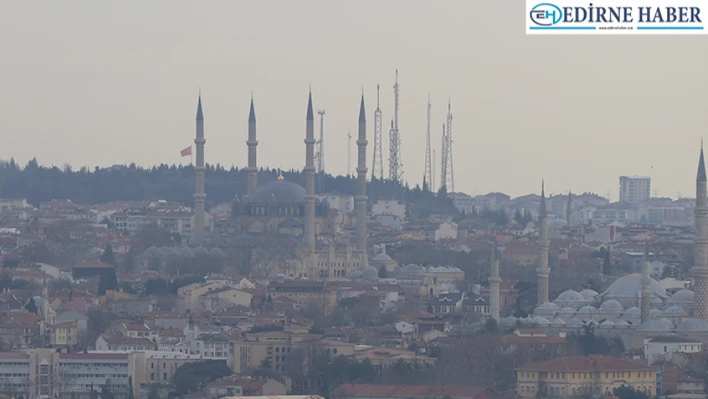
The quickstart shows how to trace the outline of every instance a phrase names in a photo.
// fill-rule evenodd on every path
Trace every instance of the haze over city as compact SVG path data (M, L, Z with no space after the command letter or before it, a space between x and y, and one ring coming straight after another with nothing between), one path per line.
M192 142L197 94L201 87L206 121L206 162L245 167L248 103L253 90L259 122L259 166L302 169L307 91L311 84L315 109L325 109L326 171L335 174L346 173L347 130L355 132L359 97L363 86L369 116L376 107L376 84L380 84L384 126L384 169L388 171L388 124L393 112L394 70L399 69L401 92L400 125L404 179L412 185L421 183L424 165L427 94L432 94L433 144L438 153L448 96L455 116L454 149L456 191L471 192L503 191L513 196L538 191L543 177L550 193L593 191L616 200L618 175L650 175L660 196L692 195L699 141L707 130L708 56L705 36L681 37L529 37L523 34L523 5L519 2L483 2L361 1L354 3L319 1L198 2L178 1L100 3L85 1L48 3L6 2L0 5L0 45L4 50L0 127L7 137L0 157L24 164L34 156L43 164L90 166L135 163L145 166L190 162L178 152ZM369 164L373 145L369 136Z

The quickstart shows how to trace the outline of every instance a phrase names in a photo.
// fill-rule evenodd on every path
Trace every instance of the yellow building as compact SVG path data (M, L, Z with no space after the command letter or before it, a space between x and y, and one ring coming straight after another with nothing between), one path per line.
M652 367L639 363L609 356L594 355L586 357L571 357L559 358L543 362L529 364L517 370L517 394L525 398L536 397L540 391L542 395L567 397L602 394L612 394L614 389L624 385L646 393L651 397L655 396L656 388L656 371Z
M51 344L53 347L66 346L72 346L77 344L78 336L78 325L77 321L70 321L54 325L51 330Z

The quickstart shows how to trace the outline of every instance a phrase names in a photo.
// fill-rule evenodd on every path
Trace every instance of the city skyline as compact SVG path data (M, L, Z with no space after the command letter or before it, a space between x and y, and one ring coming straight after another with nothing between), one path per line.
M388 124L393 113L393 85L397 68L401 90L400 117L404 179L412 186L423 181L427 95L431 94L433 127L443 124L450 96L455 117L455 189L472 194L499 191L515 196L537 192L544 177L548 194L590 191L617 200L619 175L649 175L662 197L692 193L695 182L688 178L696 167L694 159L708 125L708 80L698 78L708 65L708 55L688 50L705 44L705 37L525 37L523 30L523 4L496 3L472 6L460 1L446 8L416 1L367 2L337 6L317 0L294 4L263 1L243 7L227 2L198 3L182 0L168 3L106 5L81 2L57 5L6 4L0 16L0 41L7 54L4 95L0 100L0 127L7 137L0 159L14 159L22 165L35 156L41 164L95 167L134 162L142 166L187 162L178 153L193 140L194 111L200 86L204 107L207 163L245 168L249 103L252 90L259 121L259 166L301 170L308 85L312 85L314 108L326 109L327 172L337 175L346 172L347 131L355 129L362 86L369 100L366 111L373 116L377 83L381 85L385 163L387 171ZM392 32L385 23L405 8L407 17ZM439 132L433 129L433 144L439 156Z

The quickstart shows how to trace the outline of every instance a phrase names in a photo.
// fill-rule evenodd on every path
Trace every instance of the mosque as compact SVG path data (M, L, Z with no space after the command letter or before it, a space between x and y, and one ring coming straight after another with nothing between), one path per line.
M315 195L314 132L314 118L311 92L308 98L306 118L305 153L305 187L284 179L282 173L277 180L258 186L256 113L253 99L251 99L248 126L248 164L247 168L248 182L247 194L242 198L237 198L232 206L235 225L241 233L255 236L273 233L285 234L295 237L301 244L297 250L297 255L280 274L290 277L328 279L346 278L354 271L363 271L368 265L366 241L367 235L366 149L367 145L364 97L362 93L359 115L358 133L357 194L355 198L356 234L353 240L348 236L336 236L334 220L330 217L330 208L326 199L318 200ZM204 164L204 120L200 97L198 105L196 145L197 149L195 207L198 214L195 219L195 241L203 238Z
M508 317L499 319L498 306L491 313L501 325L533 325L561 331L577 331L584 326L592 324L597 327L596 332L622 336L637 345L645 336L677 333L704 337L708 336L708 198L706 188L706 175L703 150L701 147L697 177L696 192L694 252L695 264L693 268L693 290L683 289L671 294L664 289L659 282L651 278L647 244L640 273L626 275L616 280L602 294L589 289L579 290L566 290L552 301L548 300L548 228L544 194L542 189L539 217L539 247L541 258L538 270L538 305L533 314L525 318ZM496 261L491 263L493 274Z

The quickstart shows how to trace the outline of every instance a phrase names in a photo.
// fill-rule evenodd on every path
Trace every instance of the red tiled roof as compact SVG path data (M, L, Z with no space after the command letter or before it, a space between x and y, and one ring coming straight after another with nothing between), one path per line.
M422 385L395 385L373 384L343 384L333 391L331 396L352 397L378 397L411 398L421 397L430 398L440 398L446 395L459 399L485 399L492 396L493 392L488 388L465 386L444 386Z
M652 367L639 363L619 358L599 355L592 355L587 357L567 357L554 359L547 361L525 365L519 370L530 371L611 371L644 370L653 369Z

